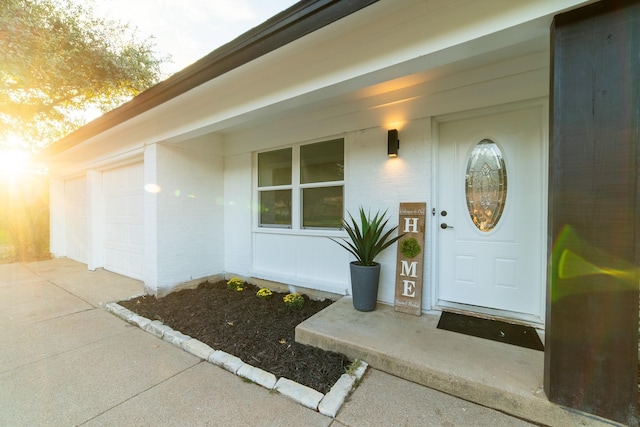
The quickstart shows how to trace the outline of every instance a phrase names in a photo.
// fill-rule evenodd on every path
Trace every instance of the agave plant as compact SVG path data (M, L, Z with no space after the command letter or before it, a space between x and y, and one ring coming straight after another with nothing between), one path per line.
M350 221L343 219L342 223L344 228L349 235L351 242L345 239L341 239L342 241L331 239L343 247L357 258L357 264L365 266L369 266L374 265L374 259L385 249L402 237L402 234L392 238L391 235L399 227L395 226L385 232L384 231L389 219L385 219L387 213L386 209L382 214L378 211L372 218L362 207L359 209L360 217L360 226L350 213L348 213Z

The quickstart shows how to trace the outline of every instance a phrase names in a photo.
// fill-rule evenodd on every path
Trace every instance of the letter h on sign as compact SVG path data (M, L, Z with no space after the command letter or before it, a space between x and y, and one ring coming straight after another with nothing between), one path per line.
M419 218L417 217L406 217L408 218L404 218L404 230L402 230L406 233L417 233L418 231L418 222Z

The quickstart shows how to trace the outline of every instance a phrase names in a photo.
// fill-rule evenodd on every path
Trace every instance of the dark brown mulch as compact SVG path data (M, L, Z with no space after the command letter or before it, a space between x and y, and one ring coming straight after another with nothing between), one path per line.
M214 283L203 282L197 288L178 291L159 299L149 295L118 303L124 307L151 320L159 320L174 329L199 340L217 350L221 350L238 357L246 363L272 373L278 378L285 377L325 394L344 372L350 363L343 355L296 343L294 330L298 324L331 304L331 300L315 301L304 295L305 303L302 308L286 307L283 301L284 294L274 292L271 299L265 300L255 296L259 288L247 284L245 290L239 292L228 289L225 281Z

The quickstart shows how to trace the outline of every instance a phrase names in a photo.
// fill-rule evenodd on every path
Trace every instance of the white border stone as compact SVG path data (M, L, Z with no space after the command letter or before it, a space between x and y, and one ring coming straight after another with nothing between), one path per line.
M319 404L325 395L313 389L283 377L278 380L274 390L305 406L314 410L317 410Z
M260 385L268 389L273 389L276 384L277 380L274 374L270 373L259 368L254 367L245 363L245 364L238 369L236 373L237 375L247 379Z
M321 414L335 418L338 412L353 389L354 385L362 378L368 367L368 363L358 359L352 363L357 363L358 365L353 375L343 374L321 401L318 406L318 410Z
M220 350L216 350L209 358L208 361L229 371L235 374L245 363L239 358L235 356Z
M247 364L237 357L220 350L216 350L198 340L173 329L159 321L152 321L125 308L116 303L101 304L105 310L153 335L166 341L200 358L225 369L239 376L247 379L266 388L275 390L296 402L311 409L318 411L323 415L334 418L341 407L357 381L361 379L366 371L368 364L360 360L353 361L359 364L353 375L343 374L326 395L308 387L283 377L278 379L271 373Z
M332 417L335 417L352 389L355 382L355 377L344 373L319 403L318 410L321 414Z
M191 339L191 337L187 335L181 333L181 332L171 329L166 331L163 337L164 340L178 347L183 348L183 343Z
M150 323L150 320L144 317L137 315L135 315L130 318L129 319L128 321L133 324L144 330L146 330L146 325Z
M202 358L200 359L208 360L209 356L214 352L214 349L198 340L193 338L182 343L181 347L186 351L196 356Z
M167 331L172 330L171 328L165 325L161 321L155 320L149 323L145 326L144 330L155 336L159 338L163 338L163 337Z

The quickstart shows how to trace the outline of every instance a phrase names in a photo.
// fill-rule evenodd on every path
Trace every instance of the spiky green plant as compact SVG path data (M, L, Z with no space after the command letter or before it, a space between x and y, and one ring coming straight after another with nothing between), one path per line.
M349 235L351 242L345 239L336 240L332 238L332 240L340 245L355 256L359 265L368 266L373 265L376 257L385 249L402 237L402 235L391 237L392 233L399 227L396 226L384 232L388 222L387 213L386 209L383 213L377 212L372 218L370 212L366 214L364 210L361 206L359 210L360 216L360 225L349 212L349 220L343 219L342 223L344 228Z

